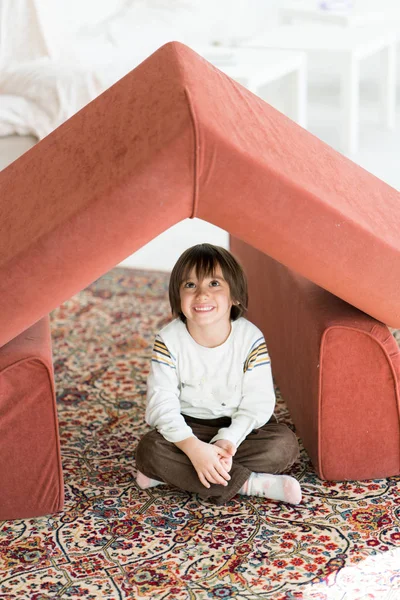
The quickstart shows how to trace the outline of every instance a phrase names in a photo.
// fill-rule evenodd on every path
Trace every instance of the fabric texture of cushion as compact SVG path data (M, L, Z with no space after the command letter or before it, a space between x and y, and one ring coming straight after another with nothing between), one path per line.
M400 194L310 134L180 43L170 43L163 47L0 173L0 191L3 234L0 238L0 313L2 317L0 344L5 343L170 226L190 216L197 216L222 228L376 318L392 326L400 325L398 294L400 287Z
M55 399L49 319L43 318L0 349L0 482L0 520L32 517L53 513L62 510L64 499L62 470L61 465L57 415Z

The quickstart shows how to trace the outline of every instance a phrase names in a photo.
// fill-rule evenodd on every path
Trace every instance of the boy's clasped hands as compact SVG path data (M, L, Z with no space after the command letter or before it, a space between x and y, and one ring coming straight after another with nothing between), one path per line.
M196 437L192 436L176 444L188 457L193 465L201 482L206 488L210 488L211 483L227 486L230 479L229 472L232 466L232 458L236 452L236 448L234 444L228 440L218 440L213 443L207 443L200 440Z

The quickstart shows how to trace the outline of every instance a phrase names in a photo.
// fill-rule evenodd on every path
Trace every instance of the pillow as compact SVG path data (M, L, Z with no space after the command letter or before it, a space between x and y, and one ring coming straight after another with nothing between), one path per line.
M83 69L79 67L53 61L46 57L37 60L0 68L0 93L2 97L0 105L0 135L21 134L31 133L41 139L70 117L113 83L120 73L108 74L100 69Z

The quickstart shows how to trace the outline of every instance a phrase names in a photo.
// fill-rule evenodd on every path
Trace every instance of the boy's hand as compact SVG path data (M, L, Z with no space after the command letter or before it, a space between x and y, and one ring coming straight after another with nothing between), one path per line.
M222 462L223 458L227 459L230 457L223 448L215 447L215 445L203 442L199 440L199 446L189 457L196 471L201 482L206 488L210 488L210 483L221 484L226 486L231 477Z
M203 442L197 438L191 438L175 444L184 451L192 463L198 475L200 481L206 488L210 488L210 483L226 485L231 477L222 463L222 459L228 459L229 455L226 450L213 444Z
M231 470L232 464L232 458L236 452L237 448L233 443L228 440L224 440L222 439L215 442L212 444L222 448L228 452L229 456L225 458L224 456L220 459L222 464L228 472Z

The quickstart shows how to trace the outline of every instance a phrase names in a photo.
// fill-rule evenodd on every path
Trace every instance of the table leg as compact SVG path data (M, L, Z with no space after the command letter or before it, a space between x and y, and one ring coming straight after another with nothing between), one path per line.
M385 125L388 129L393 129L395 124L395 113L396 91L396 50L395 41L382 50L382 69L381 92L381 101L383 121Z
M341 142L341 150L347 154L353 154L357 152L358 146L359 122L359 60L352 54L344 56L342 67L341 84L342 137Z
M248 78L242 77L240 78L236 78L236 81L240 83L245 87L251 92L257 96L261 97L259 88L258 83L257 83L250 77Z
M283 94L284 104L282 111L290 118L304 128L307 128L307 72L305 63L300 65L293 71L285 76L284 81L285 89Z
M293 118L302 128L307 128L307 60L304 54L303 61L294 74L296 82L296 104L293 113L294 114Z
M269 84L267 88L272 89L272 93L266 95L264 99L278 110L283 113L302 127L307 129L307 69L306 56L304 55L303 61L292 71L278 80Z

